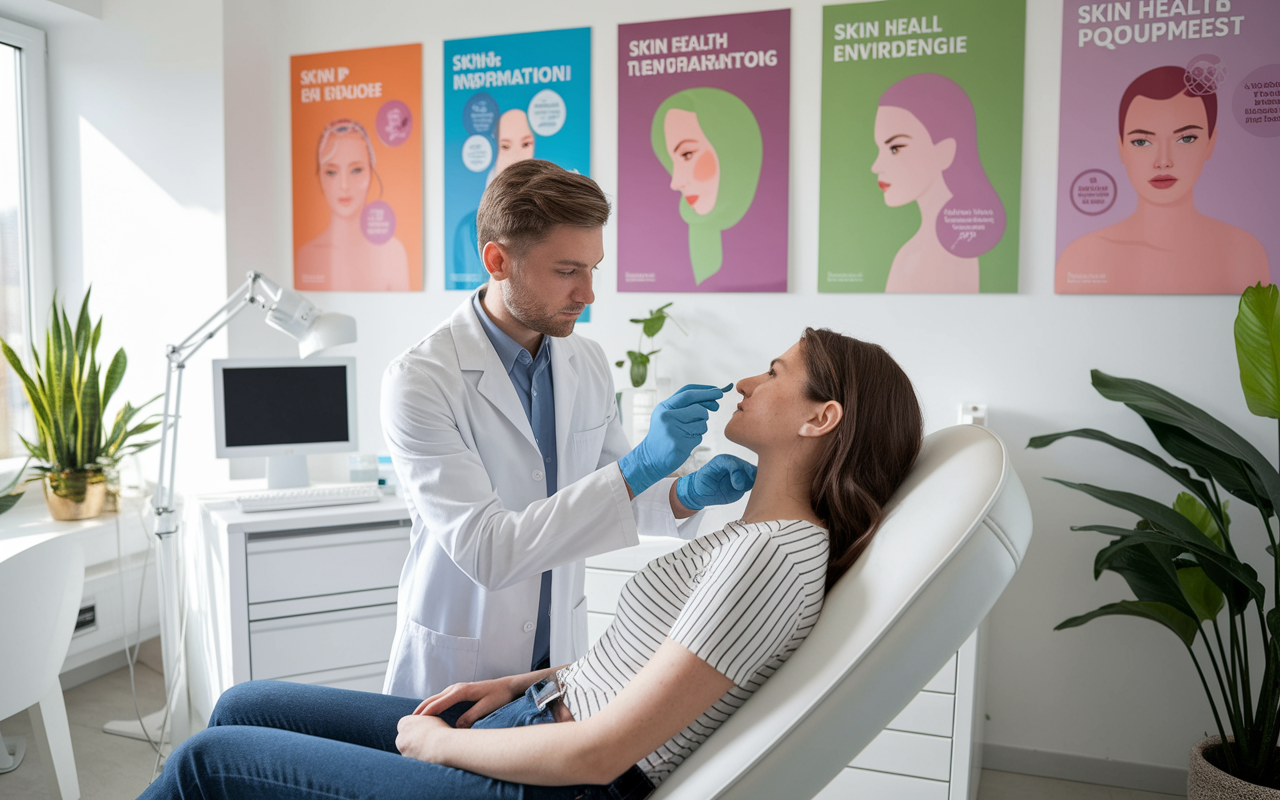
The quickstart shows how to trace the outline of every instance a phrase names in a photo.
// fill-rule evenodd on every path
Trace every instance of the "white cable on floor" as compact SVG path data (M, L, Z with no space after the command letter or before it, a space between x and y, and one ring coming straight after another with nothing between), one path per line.
M162 744L168 732L174 698L174 692L179 677L185 671L185 634L187 625L189 604L186 599L183 583L181 579L182 569L176 569L174 577L175 586L181 611L181 621L177 645L177 652L174 665L173 676L167 676L165 713L162 722L160 740ZM160 771L162 760L161 752L157 750L157 757L150 782L154 782ZM181 553L175 553L175 561L181 563Z
M127 605L124 585L125 579L124 575L125 569L120 518L118 513L115 520L119 585L122 619L122 639L129 672L132 698L136 717L144 736L153 749L160 755L160 744L153 740L143 721L138 702L135 678L135 666L141 643L141 615L143 600L145 593L145 579L147 567L150 559L151 547L147 548L142 569L137 607L136 626L138 641L131 654L127 636L127 625L123 616ZM140 507L139 516L142 529L146 529L143 511Z

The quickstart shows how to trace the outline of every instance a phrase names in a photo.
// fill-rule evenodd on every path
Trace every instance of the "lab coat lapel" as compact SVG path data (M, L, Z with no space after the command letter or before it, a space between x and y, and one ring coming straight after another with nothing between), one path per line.
M537 445L531 426L509 377L498 355L476 315L470 296L452 316L450 325L459 359L459 366L464 371L481 371L477 386L478 390L536 449Z
M557 339L552 342L551 361L555 407L557 458L557 485L562 488L574 482L579 476L565 474L567 469L575 462L570 456L570 442L574 409L577 397L578 385L578 377L574 365L574 359L568 348L569 339Z

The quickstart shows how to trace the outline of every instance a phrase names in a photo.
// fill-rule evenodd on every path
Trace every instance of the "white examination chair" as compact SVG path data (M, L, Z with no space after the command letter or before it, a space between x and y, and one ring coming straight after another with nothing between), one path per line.
M820 619L802 646L764 686L659 787L651 800L796 800L814 797L906 706L980 624L1019 567L1031 537L1032 519L1026 494L1011 466L1004 443L987 428L963 424L928 435L913 472L888 505L888 517L866 552L826 597Z
M78 800L80 792L59 673L70 645L83 588L84 556L80 546L67 536L59 536L27 546L10 548L0 539L0 720L28 709L38 749L43 760L50 796L56 800ZM0 797L11 797L5 790L6 777L0 774Z

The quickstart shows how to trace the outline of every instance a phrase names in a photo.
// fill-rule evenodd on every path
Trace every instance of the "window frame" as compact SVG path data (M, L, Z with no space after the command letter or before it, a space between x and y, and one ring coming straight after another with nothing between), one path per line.
M24 332L28 342L35 342L37 310L45 308L52 300L53 284L51 189L49 162L49 146L46 33L37 29L0 16L0 42L19 49L19 99L22 115L20 132L22 196L25 203L20 256L24 262L21 278L24 301Z
M17 90L21 121L19 133L22 224L20 228L19 257L22 261L20 276L23 312L22 328L27 342L35 344L37 309L43 309L51 303L54 284L54 269L52 249L52 190L49 166L49 142L47 75L47 37L42 30L0 16L0 43L19 49ZM16 468L24 458L16 454L8 459L0 459L0 471ZM20 430L25 425L20 417L9 421Z

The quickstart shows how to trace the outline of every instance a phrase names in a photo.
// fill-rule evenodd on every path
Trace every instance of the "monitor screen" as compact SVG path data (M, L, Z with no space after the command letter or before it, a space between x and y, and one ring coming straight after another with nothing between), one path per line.
M354 359L317 359L224 360L215 362L215 401L219 456L300 454L354 450Z

